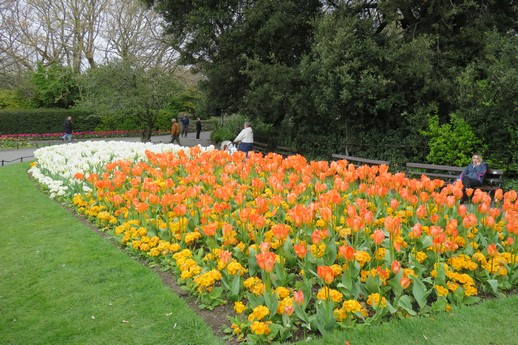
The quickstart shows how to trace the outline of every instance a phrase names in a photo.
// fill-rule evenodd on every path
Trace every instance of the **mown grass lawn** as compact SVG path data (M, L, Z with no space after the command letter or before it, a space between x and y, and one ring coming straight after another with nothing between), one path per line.
M162 284L158 276L77 220L58 204L52 201L31 184L25 172L27 164L15 164L0 169L1 190L0 195L0 344L224 344L222 340L214 336L209 328L186 304L183 300Z
M26 174L27 164L14 164L0 169L0 344L224 344L182 299L165 286L157 275L123 252L111 242L98 235L41 192L29 180ZM363 326L333 334L324 338L314 338L301 344L358 344L517 344L518 295L505 298L488 300L475 306L459 308L451 312L371 326Z

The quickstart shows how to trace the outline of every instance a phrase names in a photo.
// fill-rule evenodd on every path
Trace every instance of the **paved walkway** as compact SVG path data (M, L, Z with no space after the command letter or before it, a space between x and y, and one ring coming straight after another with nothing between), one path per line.
M39 147L51 145L61 145L64 143L60 140L52 140L48 141L40 141L36 143L38 147L14 149L0 150L0 167L7 164L25 162L34 160L34 151ZM194 133L190 133L185 137L180 137L180 141L183 146L191 147L196 145L207 146L211 145L210 136L211 131L201 131L200 140L195 140L196 134ZM74 142L99 140L112 141L118 141L141 142L140 137L121 137L123 138L83 139ZM171 135L161 135L151 137L151 142L156 143L170 143Z

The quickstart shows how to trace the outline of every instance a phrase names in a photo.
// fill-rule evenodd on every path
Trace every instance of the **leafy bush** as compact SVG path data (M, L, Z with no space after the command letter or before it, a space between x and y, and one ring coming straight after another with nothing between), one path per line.
M429 116L429 131L422 131L422 134L429 137L429 144L430 152L427 157L428 161L434 164L438 164L462 166L469 163L474 152L478 152L482 153L487 149L480 139L475 135L471 126L457 114L454 113L450 115L450 123L439 125L439 119L437 115Z
M49 109L42 108L38 109L22 109L0 110L0 122L2 125L0 128L0 134L41 133L48 133L63 132L63 120L68 116L72 116L73 120L73 131L92 131L97 127L100 122L100 118L93 115L91 111L74 109Z
M215 143L221 143L222 141L229 140L233 140L235 137L234 133L228 128L224 127L226 128L219 128L211 132L211 137L210 135L211 140Z
M248 120L242 115L238 114L227 115L229 116L219 117L214 117L210 119L211 127L213 128L213 132L211 134L211 140L218 143L224 140L233 140L241 130L243 127L243 123Z
M141 125L139 120L136 116L122 112L118 112L120 113L100 116L101 120L96 129L98 131L125 130L139 130Z
M11 109L28 108L28 102L25 100L23 98L19 92L15 90L6 89L2 89L0 92L0 109Z

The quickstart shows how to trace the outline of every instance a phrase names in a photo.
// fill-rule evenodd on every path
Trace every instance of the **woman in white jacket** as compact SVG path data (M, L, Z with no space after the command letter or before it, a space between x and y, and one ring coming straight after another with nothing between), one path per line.
M234 140L234 143L236 143L239 151L241 151L245 152L247 157L248 157L248 152L253 150L253 145L254 140L253 135L253 131L249 123L250 122L245 122L243 127L244 127L238 135Z

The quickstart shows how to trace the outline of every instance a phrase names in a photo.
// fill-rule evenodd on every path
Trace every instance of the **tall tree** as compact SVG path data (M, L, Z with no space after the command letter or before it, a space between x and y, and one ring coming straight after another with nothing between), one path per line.
M35 69L38 63L48 66L58 64L72 68L77 74L117 58L139 59L143 66L168 66L172 68L176 63L176 53L163 35L160 18L155 12L148 9L138 0L61 0L57 1L43 0L0 0L0 71L21 72Z
M140 125L142 132L142 141L150 141L152 131L155 127L158 111L167 107L174 95L178 94L182 89L174 76L163 69L153 68L144 68L137 64L126 61L116 61L90 70L82 76L82 100L79 106L94 109L101 115L120 114L126 114L135 118Z
M288 75L284 75L285 81L280 81L278 65L285 65L280 70L287 70L296 67L301 58L308 49L312 30L312 21L320 12L321 2L316 0L302 1L290 0L286 1L258 0L197 1L150 0L146 1L163 15L167 25L167 31L171 36L173 45L181 54L181 62L194 65L202 71L207 77L203 85L208 95L213 111L223 111L227 112L244 111L277 123L284 115L282 108L288 106L283 95L290 92L283 87L276 88L275 83L290 84ZM257 104L265 103L264 83L273 83L269 90L278 89L282 93L276 97L278 106L272 107L267 111L257 108ZM265 78L261 82L253 84L257 77Z

